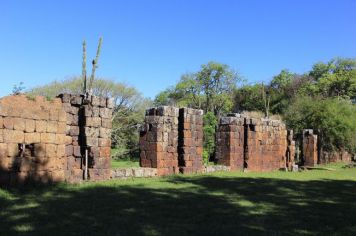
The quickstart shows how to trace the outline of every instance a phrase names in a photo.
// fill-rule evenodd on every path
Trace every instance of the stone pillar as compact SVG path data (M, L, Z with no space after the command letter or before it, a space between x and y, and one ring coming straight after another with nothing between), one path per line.
M66 180L69 182L79 182L83 180L82 157L81 147L80 132L80 124L79 120L80 114L80 108L82 104L83 100L83 96L79 95L61 94L57 97L61 98L62 102L63 109L65 110L67 119L66 120L67 127L66 130L66 148L65 146L67 160L66 173Z
M111 99L93 96L86 98L82 95L62 94L58 96L62 99L62 105L67 114L67 130L66 153L67 158L66 179L69 182L80 182L84 179L85 161L85 150L88 150L88 176L90 180L104 180L110 178L110 167L111 158L110 154L111 142L111 133L112 123L111 118L114 105Z
M292 170L292 167L295 163L295 141L293 139L293 130L288 130L287 142L288 144L287 152L286 167L289 169L287 170Z
M165 175L174 174L179 172L178 163L178 121L179 109L174 107L166 106L162 106L157 108L153 108L146 110L145 124L140 134L140 163L141 167L157 168L157 174L160 176Z
M179 167L181 173L198 173L202 172L203 166L203 161L202 157L203 149L203 111L195 109L187 108L180 108L179 111L179 128L178 137Z
M112 124L111 120L112 116L112 110L114 106L113 100L101 97L91 96L88 100L84 100L83 113L84 117L83 118L84 122L82 127L83 141L83 152L84 156L87 148L89 157L88 169L89 179L92 180L105 180L110 179L111 167L111 134Z
M220 117L216 135L216 155L217 163L220 165L230 166L231 170L243 170L244 166L244 118L240 117L239 114L229 114L229 117Z
M317 141L317 135L314 135L313 130L311 129L306 129L304 130L303 131L303 151L304 165L307 166L314 166L317 164L318 160Z

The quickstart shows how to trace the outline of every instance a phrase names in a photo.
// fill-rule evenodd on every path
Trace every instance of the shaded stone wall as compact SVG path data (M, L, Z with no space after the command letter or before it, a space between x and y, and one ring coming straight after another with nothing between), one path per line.
M49 101L42 97L37 97L29 99L23 95L17 96L10 96L0 99L0 184L21 184L30 181L42 182L61 181L65 181L65 171L64 167L67 162L65 150L65 144L67 139L66 132L66 113L63 109L60 98Z
M179 172L178 161L178 123L179 109L174 107L162 106L163 107L153 108L146 110L145 125L140 133L140 163L141 167L157 168L157 175L161 176L164 175L174 174Z
M314 166L318 163L318 159L317 140L317 135L314 134L312 129L307 129L303 130L303 151L304 165L307 166Z
M321 152L319 156L319 163L321 164L325 164L335 162L349 162L353 160L353 155L346 151L339 151L327 152L323 151L325 152Z
M85 165L85 150L89 150L89 172L88 176L90 180L110 179L111 113L114 105L110 99L91 97L87 100L81 95L62 94L57 98L49 101L39 96L33 98L22 95L10 96L0 99L0 184L19 184L29 182L39 182L43 183L64 181L73 182L83 181Z
M166 106L148 109L146 113L144 129L140 132L140 165L143 167L157 168L157 173L159 176L179 173L198 173L202 172L203 168L202 151L203 153L203 133L202 129L203 121L202 117L203 113L202 110L183 108L179 109L174 107Z
M195 109L187 108L179 108L179 123L178 130L179 139L178 143L179 163L179 168L181 173L201 173L203 169L203 161L202 157L203 149L203 111Z
M243 170L244 166L244 126L245 118L240 117L236 114L229 114L229 117L220 117L218 125L216 135L216 149L215 156L217 160L217 163L221 165L230 166L231 170Z
M291 170L293 169L293 165L295 164L296 144L294 140L293 139L293 130L288 130L288 134L287 141L288 145L287 149L286 164L288 169Z
M287 131L285 125L281 122L276 120L260 119L255 119L241 116L240 114L230 114L226 117L221 117L219 123L216 134L217 138L216 155L217 163L228 166L233 170L240 170L245 169L253 171L267 171L276 170L286 167L286 157L288 148L287 139ZM291 146L291 155L293 155L293 149Z

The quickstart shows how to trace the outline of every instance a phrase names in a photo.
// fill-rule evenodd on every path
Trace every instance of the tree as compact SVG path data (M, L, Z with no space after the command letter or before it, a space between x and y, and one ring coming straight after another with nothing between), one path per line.
M309 74L311 76L314 78L314 83L311 83L309 89L314 95L321 95L324 97L332 97L356 99L356 59L343 59L339 58L331 60L327 63L319 63L315 64Z
M217 119L214 114L215 113L209 112L208 112L203 116L203 120L204 126L203 125L204 140L203 145L204 149L203 156L205 162L207 163L212 155L214 154L215 148L215 132L217 124Z
M201 70L195 73L183 74L180 80L173 89L169 89L164 91L157 96L155 100L158 103L162 105L175 104L179 106L183 106L202 109L206 112L212 111L216 116L223 112L230 112L233 106L233 93L236 87L237 83L241 80L237 73L231 69L227 65L214 62L210 62L207 64L201 66Z
M339 150L347 150L351 152L356 152L356 106L351 104L350 101L341 99L339 100L332 98L302 97L294 99L294 100L284 115L284 119L286 122L288 127L293 129L296 133L300 135L303 129L310 128L318 132L318 138L322 149L326 151Z

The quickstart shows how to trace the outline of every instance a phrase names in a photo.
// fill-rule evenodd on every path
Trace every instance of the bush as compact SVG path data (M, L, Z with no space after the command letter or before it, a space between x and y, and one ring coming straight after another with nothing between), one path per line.
M206 161L208 162L209 160L211 155L212 156L213 155L215 147L215 131L217 124L217 119L214 114L213 112L207 112L203 117L204 124L203 128L204 138L203 148L204 148L203 158L208 160Z
M326 151L339 150L347 150L351 152L356 152L356 106L349 101L329 98L325 99L306 97L302 97L294 100L284 115L284 118L288 127L293 129L299 136L302 132L302 129L310 128L315 130L318 134L322 149Z

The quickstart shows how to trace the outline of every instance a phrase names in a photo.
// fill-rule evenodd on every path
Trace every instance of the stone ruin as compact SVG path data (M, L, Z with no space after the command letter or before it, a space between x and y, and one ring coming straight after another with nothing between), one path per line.
M157 168L157 172L159 176L180 173L200 173L206 171L203 165L202 155L203 149L203 122L202 117L204 113L200 110L164 106L146 110L145 124L140 134L140 163L141 167ZM258 119L243 117L239 114L230 114L226 117L221 117L217 128L216 137L216 151L215 155L218 165L228 166L230 170L270 171L285 168L291 169L294 163L295 145L292 130L288 134L285 124L278 120Z
M216 158L218 164L227 165L233 170L268 171L289 168L290 170L294 163L295 143L292 139L292 132L287 138L287 130L285 124L278 120L260 119L245 117L239 114L228 114L228 116L219 119L216 137Z
M318 158L317 139L317 135L314 134L312 129L307 129L303 130L303 153L304 165L307 166L315 166L318 162Z
M303 132L303 161L305 166L314 166L317 164L324 164L336 162L349 162L353 160L353 156L348 152L344 150L334 151L323 151L319 150L318 144L319 140L318 141L318 136L314 130L312 129L304 129Z
M157 168L157 174L160 176L179 173L198 173L202 172L203 166L202 156L203 146L203 111L189 108L178 108L166 106L146 110L145 124L140 134L140 163L141 167Z
M111 115L114 104L112 100L93 96L86 98L82 95L62 94L50 101L43 97L38 96L33 98L22 95L8 96L0 99L0 184L21 184L29 182L39 182L43 183L64 181L71 182L80 182L87 176L91 180L101 180L110 178L111 123ZM85 155L87 151L88 163L85 162ZM88 175L85 176L85 169Z

